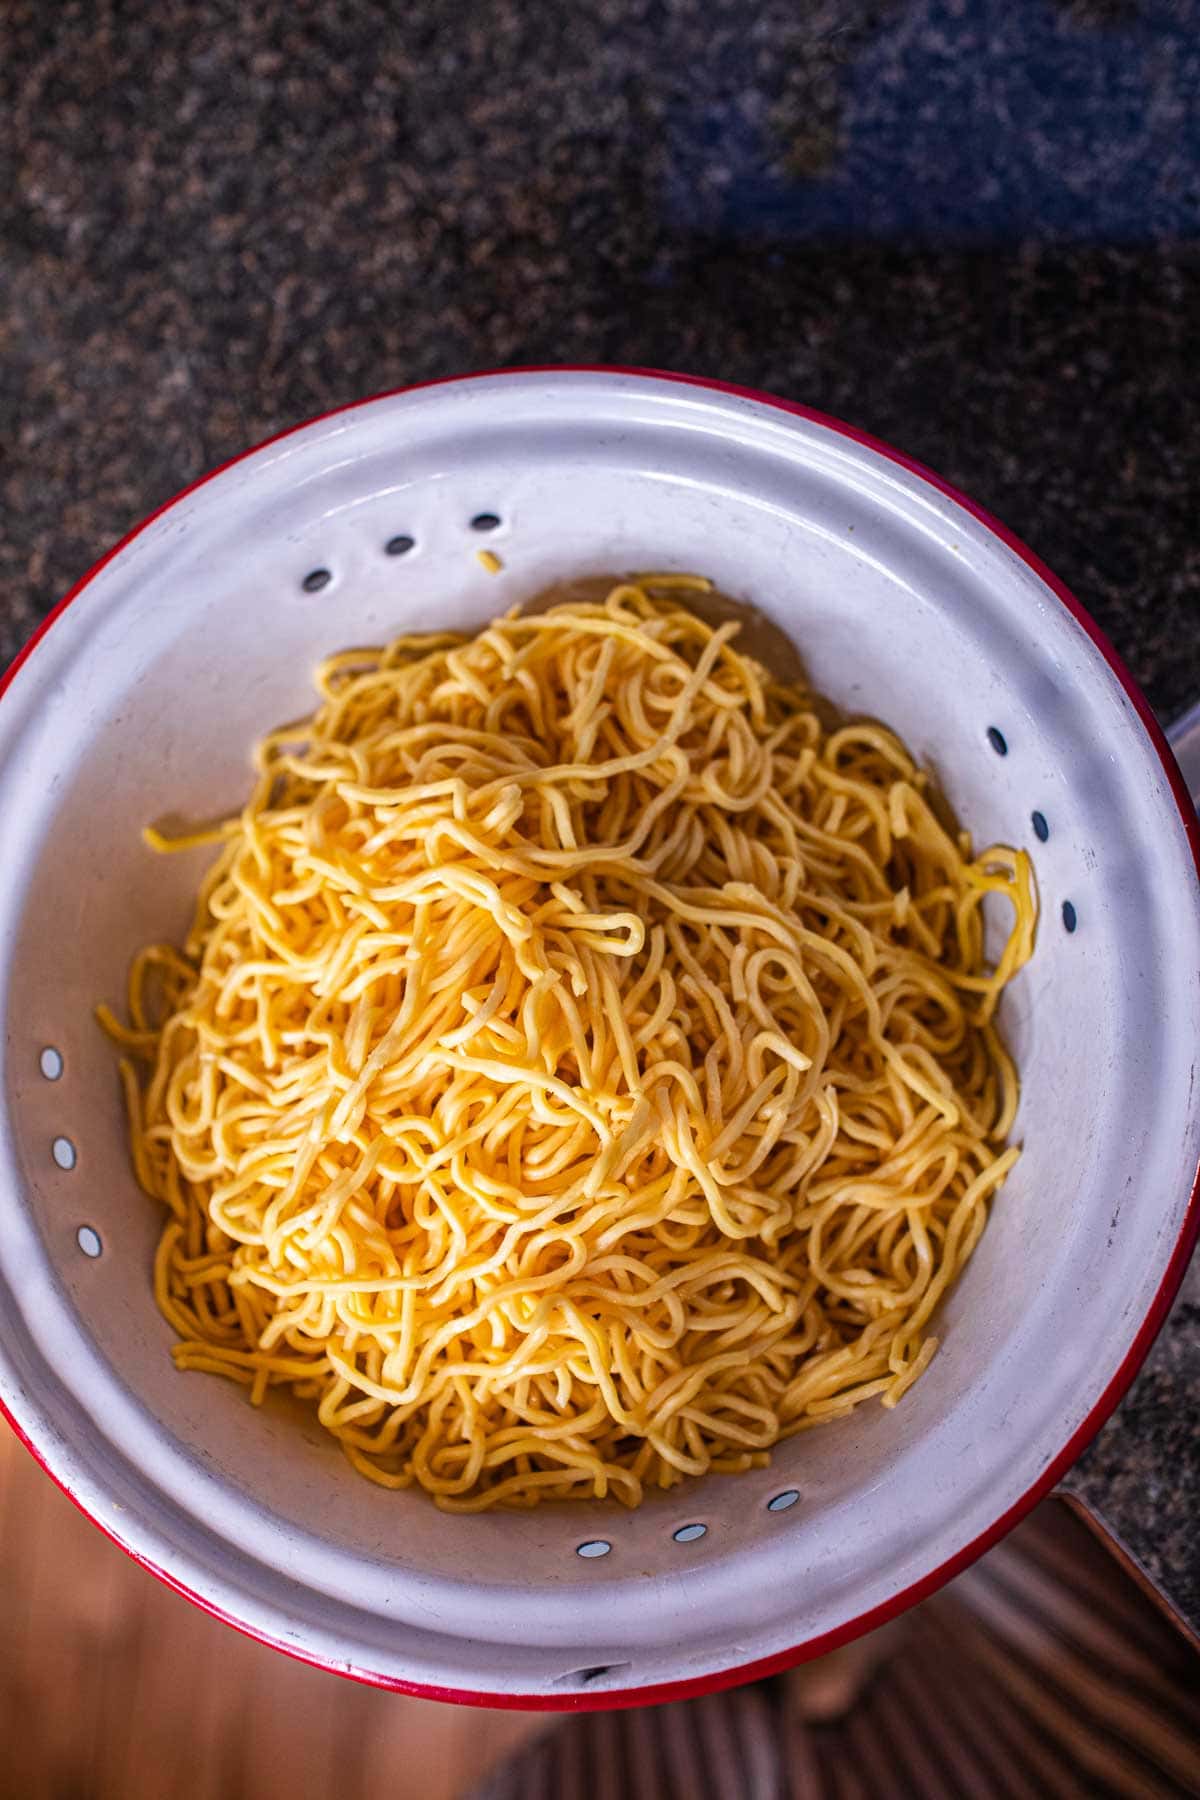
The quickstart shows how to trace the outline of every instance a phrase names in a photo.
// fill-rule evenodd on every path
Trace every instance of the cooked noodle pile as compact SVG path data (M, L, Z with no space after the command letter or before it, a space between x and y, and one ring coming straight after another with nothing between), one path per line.
M804 692L785 689L681 603L701 580L666 576L615 587L605 601L499 620L473 639L436 634L333 657L319 670L320 710L258 746L256 788L203 885L187 944L145 950L131 972L128 1027L101 1013L132 1059L122 1063L139 1181L169 1209L154 1276L180 1365L244 1381L256 1402L276 1383L311 1401L356 1468L384 1486L422 1485L445 1507L467 1510L605 1493L635 1505L647 1486L763 1464L777 1441L876 1397L893 1406L934 1355L929 1317L980 1238L990 1196L1014 1162L1015 1071L990 1021L1001 989L1030 953L1036 910L1025 853L955 841L931 810L927 780L895 737L875 723L824 729ZM1016 921L994 968L985 963L983 901L991 893L1012 902Z

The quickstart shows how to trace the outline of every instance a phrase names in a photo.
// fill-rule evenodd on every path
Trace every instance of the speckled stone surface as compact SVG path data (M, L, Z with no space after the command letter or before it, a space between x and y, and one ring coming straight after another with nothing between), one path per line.
M369 391L460 370L521 362L607 360L701 372L774 389L849 419L918 455L1006 519L1089 604L1167 719L1200 693L1200 356L1200 4L1195 0L847 0L573 0L316 4L309 0L168 0L156 7L105 0L9 0L0 15L0 653L7 657L65 588L129 525L207 467L282 426ZM1200 1617L1200 1284L1193 1275L1141 1377L1072 1478L1186 1611Z

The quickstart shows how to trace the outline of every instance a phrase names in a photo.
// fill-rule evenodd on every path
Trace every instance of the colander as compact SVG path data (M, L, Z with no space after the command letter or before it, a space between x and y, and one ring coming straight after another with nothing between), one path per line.
M288 432L210 475L149 518L82 580L10 672L0 716L0 975L4 1008L0 1226L0 1399L19 1433L67 1493L132 1556L214 1614L307 1661L402 1690L497 1706L613 1705L692 1694L823 1652L923 1596L990 1544L1048 1489L1117 1402L1164 1315L1194 1236L1200 1132L1200 898L1195 817L1165 741L1128 675L1080 606L1011 535L923 469L854 430L799 407L714 383L612 370L534 370L465 378L369 400ZM224 1381L175 1371L149 1279L160 1215L133 1184L113 1056L92 1020L96 1000L120 998L130 953L145 941L183 933L206 852L155 859L139 828L167 813L208 818L240 802L255 737L310 708L312 665L330 650L414 629L470 627L559 580L648 568L702 570L793 637L816 685L848 710L883 716L933 768L977 839L1026 845L1035 862L1042 912L1035 959L1006 995L1001 1023L1021 1067L1020 1158L971 1263L940 1311L940 1354L894 1413L872 1406L780 1446L766 1471L688 1483L629 1512L605 1503L466 1517L441 1515L423 1494L382 1492L355 1474L306 1410L282 1398L256 1409Z

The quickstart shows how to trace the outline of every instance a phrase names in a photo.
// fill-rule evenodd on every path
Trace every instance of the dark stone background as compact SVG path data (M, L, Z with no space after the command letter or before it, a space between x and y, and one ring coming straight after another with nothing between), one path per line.
M779 391L844 417L915 453L1001 516L1076 590L1117 643L1166 720L1200 693L1200 565L1195 467L1200 431L1200 0L811 0L496 0L492 3L366 0L160 0L159 5L11 0L0 8L0 656L8 656L64 589L130 524L207 467L287 423L374 390L459 370L524 362L608 360L706 373ZM1073 1477L1186 1607L1200 1616L1200 1292L1192 1289L1127 1401Z

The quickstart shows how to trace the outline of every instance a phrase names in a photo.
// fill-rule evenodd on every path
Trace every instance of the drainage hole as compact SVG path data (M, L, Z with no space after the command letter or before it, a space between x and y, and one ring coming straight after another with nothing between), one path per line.
M63 1135L54 1139L51 1147L53 1159L59 1168L65 1170L70 1170L75 1167L77 1159L76 1149L72 1141Z
M310 571L303 579L301 585L304 591L310 593L318 592L327 586L332 578L331 572L325 568L317 568Z
M61 1053L55 1048L47 1045L40 1053L39 1062L40 1071L47 1080L56 1081L62 1076L64 1068L64 1060Z
M1004 757L1008 752L1008 745L1004 735L995 725L987 728L987 738L996 754Z
M471 517L470 524L471 529L478 532L488 532L496 530L502 524L499 516L490 512L481 512Z
M1031 821L1034 832L1039 841L1046 842L1049 836L1049 826L1044 814L1039 810L1034 810L1031 815Z
M78 1246L85 1256L92 1258L98 1258L102 1251L102 1241L97 1231L88 1225L79 1226L76 1236Z
M415 546L415 540L410 536L404 534L395 536L388 540L385 546L385 553L390 556L402 556L411 551Z
M681 1526L673 1532L673 1540L679 1543L688 1543L702 1538L707 1533L707 1526L698 1522Z
M599 1539L585 1542L577 1545L577 1554L581 1557L587 1559L595 1559L605 1556L610 1553L612 1546L610 1541Z
M767 1510L774 1512L780 1512L788 1509L798 1502L800 1498L799 1492L795 1489L782 1491L767 1502Z
M1062 905L1062 918L1064 927L1068 933L1073 933L1076 929L1078 923L1076 910L1071 900L1065 900Z
M623 1673L632 1666L628 1661L604 1665L597 1665L570 1671L554 1679L553 1685L557 1687L573 1687L591 1684L607 1676Z

